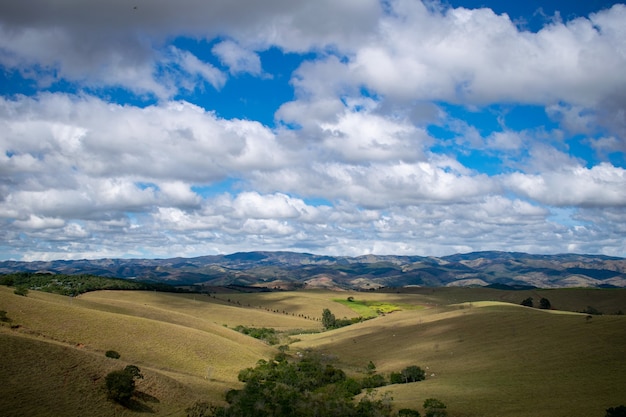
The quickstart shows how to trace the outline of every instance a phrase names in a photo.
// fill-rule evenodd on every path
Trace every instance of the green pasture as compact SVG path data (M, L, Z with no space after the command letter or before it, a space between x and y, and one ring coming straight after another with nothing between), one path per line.
M386 302L357 299L351 296L350 295L347 299L334 299L332 300L353 310L357 315L367 319L375 317L382 314L386 314L403 309L398 305Z

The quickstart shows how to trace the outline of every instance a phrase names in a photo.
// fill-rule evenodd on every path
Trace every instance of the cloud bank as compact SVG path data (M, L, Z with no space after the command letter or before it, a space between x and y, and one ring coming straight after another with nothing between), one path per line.
M0 5L0 66L12 86L4 89L0 103L0 258L24 259L191 256L247 250L288 250L351 255L374 253L434 255L490 249L536 252L586 252L626 256L626 74L626 6L620 3L568 21L551 18L537 32L523 29L506 14L413 0L316 2L274 0L269 2L195 1L115 1L99 4L72 1L56 4L39 0L25 4L10 2ZM248 103L262 89L279 81L292 92L277 105L272 121L253 117L254 112L222 117L225 99Z

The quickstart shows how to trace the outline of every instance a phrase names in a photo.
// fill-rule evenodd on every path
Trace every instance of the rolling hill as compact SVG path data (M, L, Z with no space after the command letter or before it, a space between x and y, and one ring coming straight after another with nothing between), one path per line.
M12 288L0 286L0 308L10 320L0 324L0 377L3 381L0 409L1 416L130 416L139 413L168 416L186 416L185 409L198 400L223 403L226 390L239 387L238 372L262 359L272 358L279 350L234 330L238 325L273 328L282 333L290 355L313 349L357 379L364 376L366 363L373 360L379 374L385 375L415 364L427 370L426 381L378 388L373 395L390 394L396 407L420 408L424 398L435 397L446 403L451 417L506 417L603 416L605 408L624 404L626 361L626 316L613 313L626 310L626 289L528 289L516 291L487 288L411 288L368 292L307 290L303 291L245 292L224 290L216 294L180 294L149 291L94 291L75 297L32 291L25 297L14 294ZM104 375L129 363L138 366L146 378L138 383L139 394L133 409L126 409L106 399ZM392 312L336 330L321 332L320 313L326 307L339 317L355 317L363 306ZM542 310L519 306L519 299L529 296L550 298L560 310ZM604 310L606 314L594 317L565 310L591 304ZM104 356L109 348L121 353L118 361Z

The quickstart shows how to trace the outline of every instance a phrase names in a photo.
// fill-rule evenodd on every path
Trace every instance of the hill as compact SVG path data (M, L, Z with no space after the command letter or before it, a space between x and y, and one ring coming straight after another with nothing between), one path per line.
M603 416L606 408L624 403L626 361L626 316L607 313L626 310L626 289L531 289L516 291L485 288L410 288L384 292L324 291L230 292L226 289L212 295L163 293L151 291L95 291L72 298L33 290L25 297L14 294L11 288L0 286L0 308L10 320L0 326L1 375L4 395L0 396L0 416L129 416L141 412L157 415L185 416L185 409L199 399L222 404L226 390L239 387L238 372L262 359L272 358L279 349L236 331L237 326L276 328L294 356L300 351L313 349L355 378L364 377L368 361L375 363L377 372L384 376L414 364L427 370L426 381L378 388L376 396L389 392L397 407L420 408L424 398L435 397L447 404L451 416L477 417L570 416ZM145 377L138 385L140 395L132 411L107 401L102 378L109 372L128 364L138 365ZM368 309L381 312L375 318L335 330L321 332L321 309L328 308L338 317L356 317ZM548 297L560 311L521 307L518 302L527 296ZM592 304L607 314L591 316L562 310ZM104 353L112 348L122 354L119 360L107 358Z
M303 288L356 289L366 290L383 287L428 286L476 286L499 285L547 288L578 287L626 287L626 259L599 255L564 254L558 255L539 255L505 252L478 252L440 257L369 255L357 257L337 257L288 252L249 252L226 255L205 256L192 258L152 259L112 259L36 262L0 261L0 273L29 272L64 274L88 274L178 285L219 286L234 285L289 289Z

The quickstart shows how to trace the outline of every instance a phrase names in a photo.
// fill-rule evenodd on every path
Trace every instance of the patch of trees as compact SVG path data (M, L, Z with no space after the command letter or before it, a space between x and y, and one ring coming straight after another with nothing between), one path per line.
M404 369L400 372L395 372L391 373L390 378L390 384L398 384L416 382L421 381L425 379L425 371L417 366L409 366Z
M552 307L551 303L546 297L540 299L538 308L543 309L551 309ZM534 301L532 297L528 297L521 302L521 305L529 307L534 307Z
M237 378L246 385L241 389L228 391L226 395L227 406L216 406L206 402L199 402L186 410L188 417L234 417L244 416L267 417L311 417L316 416L373 417L410 417L421 416L417 410L404 409L394 414L390 397L375 398L371 391L356 401L355 396L363 391L366 381L371 381L375 375L375 366L368 368L368 375L360 382L354 378L348 377L344 371L334 366L321 356L311 352L300 354L295 358L289 357L285 352L281 352L271 361L260 360L255 367L242 370ZM444 409L444 405L439 400L429 399L441 407L425 407L425 411ZM426 414L433 417L442 416L446 414ZM385 385L384 377L379 376Z
M233 329L239 332L263 341L271 345L275 345L279 343L279 336L275 329L262 327L263 328L245 327L247 326L238 325Z
M26 293L18 295L26 295L29 289L54 293L69 296L78 295L89 291L106 290L151 290L167 292L184 292L174 287L166 284L142 282L138 281L115 278L104 277L87 274L79 274L75 275L28 272L17 272L0 276L0 285L12 286L16 287L16 294L20 291Z

